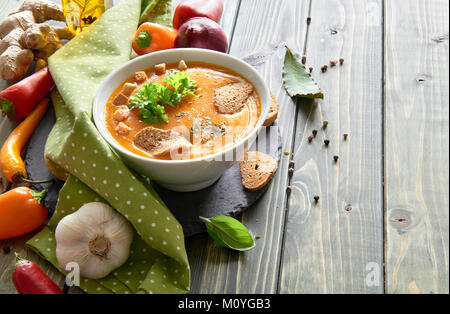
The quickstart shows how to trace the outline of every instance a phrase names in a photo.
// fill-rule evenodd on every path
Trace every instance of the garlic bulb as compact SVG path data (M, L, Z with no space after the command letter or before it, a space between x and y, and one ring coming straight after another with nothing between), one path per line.
M111 272L125 263L129 256L130 252L130 248L133 238L133 230L129 222L112 208L104 203L95 202L84 205L76 212L63 218L57 226L55 234L57 244L56 251L57 260L64 269L67 264L73 262L78 263L80 269L80 273L84 278L99 279L105 277Z

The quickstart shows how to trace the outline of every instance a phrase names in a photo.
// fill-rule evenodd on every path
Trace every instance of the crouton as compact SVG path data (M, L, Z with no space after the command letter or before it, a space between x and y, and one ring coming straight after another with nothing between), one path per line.
M124 106L128 105L128 97L121 93L114 98L113 103L116 106Z
M271 99L270 110L268 114L264 123L264 126L268 127L274 123L278 116L279 104L275 96L272 92L270 92L271 96Z
M113 117L115 121L120 122L124 121L129 117L130 113L130 111L128 107L126 106L122 106L116 110L113 114Z
M147 79L146 73L142 71L140 72L135 72L134 77L135 77L135 81L140 84L141 83L145 82Z
M124 136L128 135L131 130L131 128L124 123L122 122L121 122L116 126L115 130L118 135Z
M188 69L188 68L184 60L181 60L178 65L178 69L181 71L184 71Z
M216 89L214 93L214 102L217 109L220 113L225 114L233 114L241 111L245 103L249 97L253 92L253 86L246 82L240 82L227 85Z
M166 155L172 152L174 152L178 154L180 149L183 149L183 153L187 151L191 148L192 144L188 140L178 133L171 130L164 130L151 127L148 127L136 134L134 141L135 145L148 152L156 157Z
M136 89L137 85L134 83L125 83L123 87L122 88L121 93L128 97L131 96L132 92Z
M240 170L242 179L242 183L244 187L248 190L253 191L259 190L268 184L274 175L278 167L277 161L272 157L263 153L259 152L247 152L245 155L245 161L240 161Z
M166 64L164 63L156 65L155 66L155 72L157 75L161 75L165 74L166 70Z

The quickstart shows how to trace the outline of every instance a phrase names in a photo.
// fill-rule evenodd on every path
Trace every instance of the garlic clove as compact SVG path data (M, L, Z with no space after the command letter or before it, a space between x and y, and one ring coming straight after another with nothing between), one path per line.
M80 274L84 277L94 279L99 279L106 276L115 269L123 265L129 257L131 244L133 239L133 229L128 221L107 204L95 202L83 205L79 210L74 213L63 218L59 223L56 229L55 234L57 244L56 253L57 258L60 265L65 268L68 263L74 262L78 264L80 268Z

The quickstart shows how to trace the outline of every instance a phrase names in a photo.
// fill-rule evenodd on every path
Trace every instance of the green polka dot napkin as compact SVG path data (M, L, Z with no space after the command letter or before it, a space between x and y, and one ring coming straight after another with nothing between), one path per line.
M49 168L54 174L67 181L60 193L56 211L46 228L27 243L62 272L67 273L57 262L55 251L56 247L54 232L58 223L63 217L72 213L86 203L97 201L108 203L131 222L135 231L130 257L125 264L106 277L100 280L80 279L80 287L88 293L187 293L189 289L190 274L183 233L181 226L150 185L148 180L130 171L102 138L91 119L92 102L98 87L104 78L114 69L129 60L131 53L131 39L137 27L141 9L141 0L128 0L105 12L101 18L82 33L69 42L49 59L49 67L58 88L52 95L57 120L48 138L46 146L46 161Z

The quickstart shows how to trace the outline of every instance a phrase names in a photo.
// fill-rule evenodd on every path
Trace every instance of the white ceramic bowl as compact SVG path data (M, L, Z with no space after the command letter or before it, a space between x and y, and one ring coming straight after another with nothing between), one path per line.
M103 81L98 90L93 103L93 115L94 121L100 133L109 144L123 159L128 165L140 173L149 177L163 186L174 191L186 192L195 191L208 187L217 181L225 171L233 165L234 161L218 161L222 160L230 160L229 156L242 156L244 149L252 144L261 128L269 111L270 105L270 92L262 77L249 65L241 60L229 55L210 50L200 49L170 49L141 56L130 61L114 71ZM179 62L180 60L191 61L199 61L226 67L240 74L253 84L260 96L262 108L261 115L256 127L246 138L223 151L200 158L185 160L160 160L143 157L135 154L122 147L109 133L105 124L105 106L110 96L117 87L136 72L148 69L157 64Z

